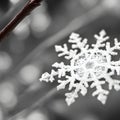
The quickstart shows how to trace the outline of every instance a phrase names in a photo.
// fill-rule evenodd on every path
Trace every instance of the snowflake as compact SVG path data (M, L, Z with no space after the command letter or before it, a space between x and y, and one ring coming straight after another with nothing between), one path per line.
M56 45L55 48L57 53L58 51L58 57L62 57L62 56L69 61L69 65L65 65L64 62L59 63L57 62L52 65L53 69L52 69L50 74L46 72L41 76L40 81L50 82L54 81L56 76L58 77L58 81L59 85L57 86L57 90L64 89L67 85L68 87L68 91L70 91L71 92L65 94L67 104L70 105L74 102L77 97L78 99L78 94L81 93L82 95L86 95L88 87L89 88L94 88L92 94L92 96L97 96L97 99L103 104L105 104L108 95L110 90L113 88L117 91L120 90L120 81L115 79L113 79L113 75L120 75L120 60L116 61L113 61L113 57L119 53L115 50L120 50L120 43L115 37L114 41L114 45L111 46L109 41L108 43L107 41L109 38L104 30L103 30L98 34L100 35L94 35L95 39L96 39L96 43L88 46L87 39L82 39L79 34L73 33L71 35L68 41L71 45L71 49L69 51L67 44L62 45L64 46ZM108 86L106 89L106 85Z

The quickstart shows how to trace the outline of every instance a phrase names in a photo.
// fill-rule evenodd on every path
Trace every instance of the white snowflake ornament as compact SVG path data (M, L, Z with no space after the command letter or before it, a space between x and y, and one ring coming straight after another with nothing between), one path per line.
M44 73L40 79L40 81L51 82L55 81L55 76L57 76L59 80L58 81L59 85L57 86L57 90L64 89L65 89L66 85L68 85L68 89L70 92L65 94L67 104L70 105L74 102L77 97L78 99L78 94L81 93L82 95L86 95L88 87L89 88L96 88L93 90L95 90L92 94L92 96L97 96L97 99L102 102L101 103L105 104L108 95L110 90L113 88L117 91L120 90L120 81L112 78L112 76L116 74L120 76L120 60L116 61L111 60L113 57L118 54L116 50L120 50L120 41L119 43L117 39L114 39L114 45L112 46L111 47L110 42L106 42L109 38L104 30L103 30L98 34L100 35L94 35L95 39L96 39L96 43L91 45L91 46L87 44L87 39L82 39L79 34L73 33L71 35L68 41L71 45L71 49L69 50L66 43L62 46L58 45L55 46L56 52L59 52L58 56L60 57L64 56L64 58L68 60L70 64L66 65L65 66L64 62L59 63L57 62L52 65L52 67L56 70L52 70L50 75L48 72ZM108 85L108 89L103 88L104 85Z

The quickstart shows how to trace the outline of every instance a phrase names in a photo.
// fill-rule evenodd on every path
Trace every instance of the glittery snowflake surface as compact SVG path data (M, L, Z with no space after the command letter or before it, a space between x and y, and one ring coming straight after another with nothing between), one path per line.
M119 89L120 91L120 81L112 78L114 77L111 77L116 74L116 75L120 75L120 60L114 61L113 62L113 57L117 55L118 55L117 50L120 50L120 43L115 37L114 41L114 45L110 45L110 42L108 42L109 37L107 36L105 31L103 30L98 34L100 35L94 35L95 39L95 44L89 45L88 46L87 39L82 39L79 34L73 33L71 35L68 41L71 45L71 49L68 49L67 43L62 46L58 45L55 46L56 52L58 52L58 57L62 57L62 56L70 62L67 65L63 62L59 63L57 62L52 65L53 69L52 69L50 74L47 72L41 75L40 81L50 82L54 81L56 76L58 77L58 81L59 85L57 86L57 90L68 88L69 93L65 93L66 99L67 104L70 105L74 102L76 98L78 98L80 92L82 95L86 95L87 92L89 87L94 90L92 94L92 96L96 96L99 101L101 101L101 103L105 104L108 95L110 90L113 88L118 91ZM107 85L109 87L103 87L104 85L106 86Z

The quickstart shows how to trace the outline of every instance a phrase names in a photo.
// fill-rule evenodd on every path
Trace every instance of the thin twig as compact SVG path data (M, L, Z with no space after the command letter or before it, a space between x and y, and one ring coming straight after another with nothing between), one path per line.
M29 1L27 0L20 0L19 2L12 7L3 15L2 14L2 18L0 15L0 30L2 30L13 18L21 9L22 7L23 9L23 6Z
M4 37L5 38L8 34L9 33L23 20L23 19L31 13L31 11L32 11L37 7L41 5L39 4L43 1L41 0L29 0L20 12L6 25L0 32L0 41L2 41Z

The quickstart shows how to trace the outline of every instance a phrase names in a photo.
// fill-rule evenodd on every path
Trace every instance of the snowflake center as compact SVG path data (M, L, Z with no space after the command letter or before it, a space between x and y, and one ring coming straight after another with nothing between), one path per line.
M94 65L94 62L92 61L88 62L87 62L85 66L86 66L86 69L93 69Z
M75 75L76 73L77 77L81 77L80 78L84 76L84 72L85 72L83 68L79 67L81 68L79 68L75 70Z

